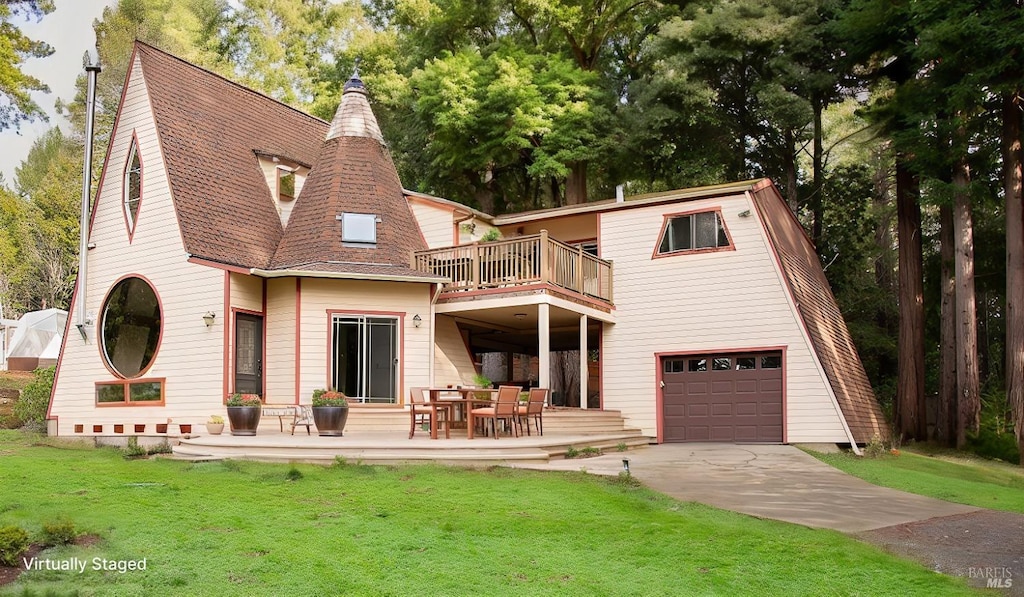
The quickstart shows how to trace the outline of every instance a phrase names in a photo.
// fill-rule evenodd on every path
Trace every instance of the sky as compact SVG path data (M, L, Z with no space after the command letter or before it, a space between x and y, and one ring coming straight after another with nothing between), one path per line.
M92 26L94 20L100 18L104 7L115 4L117 0L55 0L55 10L42 18L38 23L34 17L26 21L24 17L16 18L11 22L31 39L44 41L54 48L54 53L47 58L32 58L23 63L23 71L41 80L50 87L50 93L34 93L33 98L50 116L49 122L22 123L20 130L8 129L0 132L0 172L9 187L14 185L15 169L27 155L35 139L53 126L59 126L67 132L71 126L56 114L55 103L58 97L68 102L74 98L76 77L83 73L82 58L87 49L95 52L95 36Z

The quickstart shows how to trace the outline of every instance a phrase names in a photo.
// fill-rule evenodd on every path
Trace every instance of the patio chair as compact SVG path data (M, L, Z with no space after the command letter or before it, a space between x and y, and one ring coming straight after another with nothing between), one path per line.
M417 425L429 425L431 430L443 424L446 439L450 439L450 430L453 411L452 404L434 401L428 401L423 398L427 388L415 387L410 389L410 426L409 439L413 439Z
M533 418L539 436L543 436L543 408L548 396L550 390L545 388L531 388L529 394L528 402L518 405L517 416L517 422L520 427L520 436L521 434L522 425L525 421L527 434L531 436L530 427L530 418Z
M294 409L293 420L291 423L291 435L294 435L296 426L305 426L307 430L307 435L311 435L310 428L314 423L311 405L295 405Z
M486 421L490 418L492 432L495 438L498 439L498 420L506 421L510 433L514 433L517 438L519 434L516 425L516 412L519 394L522 388L518 386L504 386L499 386L494 406L471 409L468 414L468 428L473 431L477 419L483 419L484 429L486 433Z

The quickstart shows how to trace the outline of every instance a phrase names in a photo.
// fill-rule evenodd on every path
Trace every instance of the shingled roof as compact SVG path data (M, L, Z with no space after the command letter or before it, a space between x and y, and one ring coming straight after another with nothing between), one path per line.
M185 250L191 255L231 265L260 268L269 266L283 234L281 222L255 152L287 157L301 163L314 163L329 125L325 122L141 42L136 42L135 55L140 60L154 114Z
M361 82L354 76L346 85L339 108L294 208L287 229L271 264L271 269L299 270L317 268L343 273L364 273L368 265L396 275L426 277L430 275L410 269L411 252L427 248L405 196L394 164L385 146ZM370 214L378 217L375 245L343 243L340 216L345 213Z
M889 438L889 428L874 394L849 332L810 240L772 184L766 179L753 186L752 196L779 258L782 269L804 325L836 397L848 426L857 444L866 444L876 435L883 439Z

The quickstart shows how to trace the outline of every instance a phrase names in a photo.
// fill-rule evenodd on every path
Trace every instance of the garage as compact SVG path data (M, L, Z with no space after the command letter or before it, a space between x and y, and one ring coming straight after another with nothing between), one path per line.
M783 360L781 351L739 354L714 354L661 357L663 404L663 442L750 442L781 443L783 439Z

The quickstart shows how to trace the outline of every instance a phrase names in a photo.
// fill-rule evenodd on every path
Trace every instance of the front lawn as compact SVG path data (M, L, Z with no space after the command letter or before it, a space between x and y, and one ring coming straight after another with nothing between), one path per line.
M544 473L496 468L484 472L437 466L372 467L349 463L331 467L234 462L190 463L166 460L125 460L116 450L33 445L21 433L0 431L0 526L17 523L38 538L43 524L67 516L82 530L101 536L96 545L53 549L40 555L51 560L146 560L146 571L32 571L0 594L157 595L616 595L974 595L961 579L943 576L837 533L753 518L674 500L628 483L580 474Z
M930 455L920 454L903 449L898 456L887 455L876 458L857 457L849 453L823 454L810 451L812 455L836 468L874 484L953 502L993 509L1024 513L1024 469L1005 463L963 456L955 457L942 453Z

